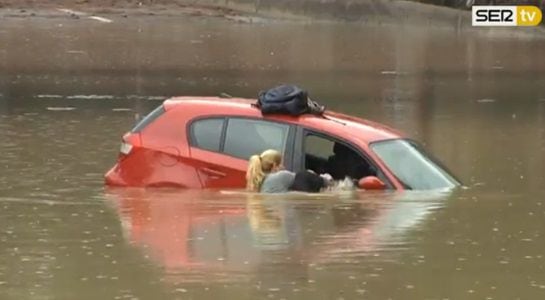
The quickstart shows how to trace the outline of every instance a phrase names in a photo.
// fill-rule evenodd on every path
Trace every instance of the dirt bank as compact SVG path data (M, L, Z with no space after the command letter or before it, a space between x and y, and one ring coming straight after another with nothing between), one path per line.
M235 8L207 4L191 3L187 1L165 0L143 0L139 1L133 0L22 0L0 0L0 17L14 17L18 18L39 17L55 18L56 17L66 17L79 18L82 14L99 15L116 15L124 17L139 16L189 16L218 17L230 19L243 22L251 22L254 18L257 19L258 14L244 12Z
M158 6L171 6L175 7L179 5L188 4L188 1L166 0L0 0L0 7L9 8L49 8L62 6L63 7L76 8L80 7L107 8L134 8ZM197 1L193 1L195 4Z
M133 15L147 15L176 16L185 15L223 17L239 21L250 21L254 18L312 20L321 20L371 22L386 22L437 23L458 26L462 19L467 19L467 12L439 6L406 1L343 0L333 1L311 0L74 0L0 0L0 16L17 17L40 16L52 16L59 15L59 9L63 9L62 14L66 15L66 10L80 11L89 14L119 14L127 17Z

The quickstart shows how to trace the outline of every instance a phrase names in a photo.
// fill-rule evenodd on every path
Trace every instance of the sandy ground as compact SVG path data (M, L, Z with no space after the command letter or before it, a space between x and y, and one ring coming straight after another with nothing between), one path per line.
M223 18L239 22L251 22L263 19L256 14L251 14L233 9L213 6L194 4L188 4L187 1L165 0L50 0L0 0L0 17L26 18L33 17L45 17L49 18L62 17L80 18L84 15L111 16L120 16L124 17L139 16L185 16L208 17L216 17Z
M0 7L9 8L49 8L61 6L71 8L95 8L118 9L122 8L126 9L137 8L151 8L155 7L162 8L175 8L187 6L187 3L195 4L199 1L190 2L181 0L177 1L178 0L0 0Z

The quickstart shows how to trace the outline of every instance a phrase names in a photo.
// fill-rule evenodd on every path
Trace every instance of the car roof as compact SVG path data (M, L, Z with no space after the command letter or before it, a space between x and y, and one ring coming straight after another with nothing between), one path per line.
M195 117L218 116L239 116L257 118L265 120L285 122L299 125L346 139L352 140L356 139L368 144L376 141L406 137L402 133L385 125L364 119L328 110L321 116L310 114L305 114L300 116L280 115L269 115L263 116L258 108L253 105L257 101L254 99L186 96L182 97L175 97L165 100L164 105L166 110L177 109L189 110Z

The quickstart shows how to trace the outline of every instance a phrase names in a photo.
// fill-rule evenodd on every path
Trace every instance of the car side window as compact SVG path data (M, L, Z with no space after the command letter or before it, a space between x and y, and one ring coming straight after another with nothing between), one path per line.
M376 169L354 149L345 143L335 139L321 135L317 135L310 133L305 135L304 142L304 156L305 168L315 171L317 173L329 173L336 180L342 180L347 176L353 179L359 179L368 176L377 176Z
M208 119L198 120L192 123L190 131L191 141L191 145L195 147L210 151L219 152L221 143L221 137L225 120L224 118L216 118L212 119Z
M227 128L223 152L232 156L248 160L250 156L260 153L268 149L274 149L284 153L288 137L289 125L273 122L257 120L237 118L233 118L228 120Z
M325 158L326 159L333 155L334 141L319 136L313 135L307 135L305 139L305 146L306 154L321 158Z

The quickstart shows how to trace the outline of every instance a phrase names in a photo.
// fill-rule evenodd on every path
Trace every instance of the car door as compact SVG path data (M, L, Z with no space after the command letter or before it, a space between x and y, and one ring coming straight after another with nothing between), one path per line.
M281 151L284 155L286 168L292 168L293 139L294 133L293 126L279 122L254 118L234 117L226 117L222 118L211 118L194 121L190 126L191 148L191 158L197 162L197 169L203 188L245 188L245 175L249 157L255 154L259 154L268 149L275 149Z

